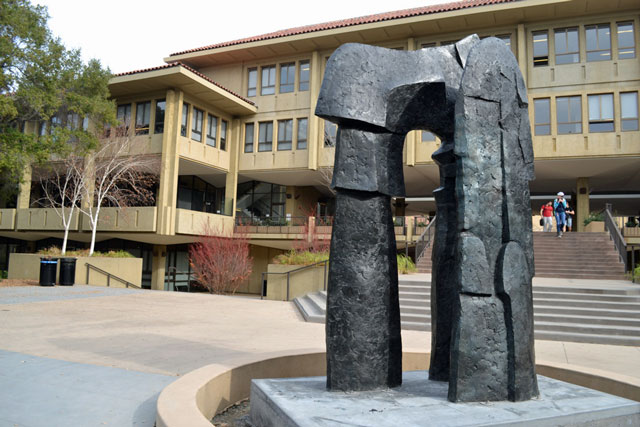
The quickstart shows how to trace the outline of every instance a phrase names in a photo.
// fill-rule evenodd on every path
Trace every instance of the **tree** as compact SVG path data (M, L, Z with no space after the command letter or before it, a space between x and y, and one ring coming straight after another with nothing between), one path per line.
M61 250L63 256L66 252L69 231L74 214L80 203L85 185L86 174L84 168L84 158L75 155L71 155L65 159L53 165L49 168L38 170L37 174L41 185L43 196L38 202L44 207L53 208L56 213L61 219L63 224L64 230L63 242Z
M159 173L159 160L157 156L144 154L144 147L134 147L132 143L134 139L129 135L129 126L122 126L111 131L110 135L99 140L98 146L88 157L81 172L84 176L83 183L83 196L86 203L79 208L89 219L91 227L91 239L89 255L93 254L97 229L100 216L101 207L108 205L121 208L138 204L148 204L155 199L152 184L157 181Z
M41 164L48 160L51 154L59 154L64 157L74 149L89 149L97 143L95 133L80 124L90 122L99 127L103 123L115 124L115 105L109 98L108 83L111 73L96 60L83 64L78 50L67 50L59 38L53 36L47 26L48 15L46 7L31 5L28 0L3 0L0 9L0 110L0 188L4 197L17 190L15 183L22 181L24 170L32 163ZM67 144L71 139L75 142L74 147ZM30 128L25 126L36 124Z
M249 243L247 237L241 234L235 234L230 237L220 236L208 225L203 228L203 233L196 243L192 244L189 249L190 264L197 281L207 288L212 294L234 293L242 282L250 277L252 270L252 259L249 255Z

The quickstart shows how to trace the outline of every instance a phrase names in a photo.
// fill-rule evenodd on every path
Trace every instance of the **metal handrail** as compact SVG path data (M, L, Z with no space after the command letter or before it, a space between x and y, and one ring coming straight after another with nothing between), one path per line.
M416 241L416 246L415 259L417 264L419 259L423 256L425 251L431 244L435 230L434 225L438 216L434 216L434 217Z
M609 232L610 237L613 241L615 247L619 254L620 258L624 265L625 271L627 271L628 264L627 259L627 246L623 236L620 230L615 223L611 209L612 205L607 203L604 212L604 222L605 230Z
M306 265L296 269L285 272L262 272L261 277L262 286L261 299L263 299L265 295L265 291L264 287L265 281L265 275L274 274L286 274L287 276L286 301L289 301L290 289L290 274L311 268L324 263L323 282L323 290L327 290L327 278L326 271L329 260L323 260L325 261L320 261L313 264Z
M110 287L110 282L112 278L122 283L124 283L126 288L131 287L141 289L141 287L132 283L128 281L103 270L91 264L86 263L87 272L86 273L86 283L89 284L89 277L90 269L92 269L107 276L107 287Z

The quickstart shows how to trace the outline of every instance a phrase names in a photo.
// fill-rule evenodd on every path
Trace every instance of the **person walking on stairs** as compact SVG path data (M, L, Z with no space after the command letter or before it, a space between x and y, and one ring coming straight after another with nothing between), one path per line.
M564 192L558 192L557 195L558 197L554 200L553 204L553 208L555 213L557 230L557 237L562 237L563 233L563 228L566 222L566 217L567 203L564 197Z
M553 218L554 212L553 205L551 200L541 207L540 214L542 216L543 224L543 232L551 232L553 225Z
M572 224L573 216L575 215L575 211L567 204L567 208L565 213L566 217L566 221L565 232L571 232L572 230Z

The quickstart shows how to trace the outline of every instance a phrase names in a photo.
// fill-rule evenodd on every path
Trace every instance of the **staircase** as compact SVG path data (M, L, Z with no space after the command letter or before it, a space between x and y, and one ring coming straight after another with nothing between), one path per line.
M580 342L619 345L640 346L640 286L619 282L584 281L579 284L572 284L570 280L562 284L555 280L540 278L533 281L535 339ZM402 329L430 331L430 282L413 279L409 276L402 276L399 282L399 293ZM294 302L307 321L325 323L326 292L318 292L294 299Z
M624 267L614 246L607 233L581 233L573 232L564 234L562 238L557 238L555 232L534 232L535 277L571 278L576 279L593 279L626 280ZM425 255L417 262L417 270L422 273L430 273L432 268L431 261L431 246L425 250Z

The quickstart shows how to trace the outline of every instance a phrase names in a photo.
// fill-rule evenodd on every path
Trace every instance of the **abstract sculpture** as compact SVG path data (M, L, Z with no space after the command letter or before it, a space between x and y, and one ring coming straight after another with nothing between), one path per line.
M327 387L332 390L355 391L400 386L402 379L402 354L395 241L390 204L391 196L404 196L402 153L406 133L418 129L428 130L440 136L443 145L432 156L440 167L441 187L435 190L438 218L433 256L431 379L449 381L450 401L523 400L538 395L533 356L533 320L531 290L533 259L528 183L533 177L533 161L525 87L516 62L507 45L495 38L480 40L474 34L453 45L414 51L399 51L352 43L340 47L328 61L315 113L339 125L332 186L336 189L336 210L332 237L327 306Z

